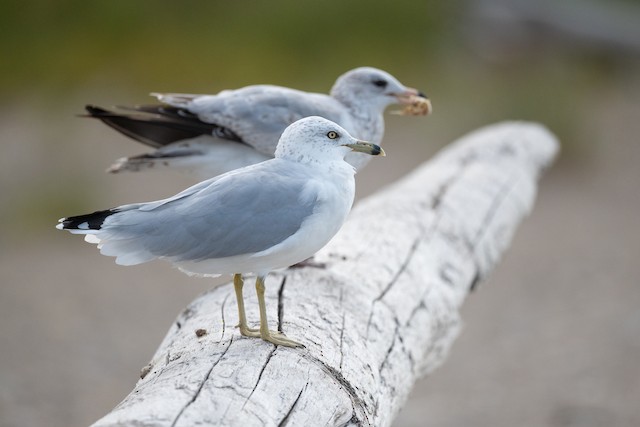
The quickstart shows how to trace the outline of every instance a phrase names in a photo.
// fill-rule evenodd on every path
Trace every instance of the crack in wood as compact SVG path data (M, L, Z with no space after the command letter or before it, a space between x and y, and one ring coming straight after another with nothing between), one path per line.
M397 337L400 344L400 349L402 353L408 360L413 374L415 371L415 361L412 354L410 349L408 349L405 343L403 336L402 329L407 328L409 322L407 322L401 326L399 325L399 328ZM399 324L399 320L398 323Z
M257 388L259 384L263 374L272 357L277 349L277 346L273 346L273 348L268 355L260 371L257 379L254 386L249 395L246 399L242 407L243 411L246 405Z
M513 179L506 179L499 192L500 197L495 197L474 237L470 239L463 235L459 236L461 240L466 247L476 268L476 273L473 278L469 287L469 292L474 291L479 283L482 279L481 267L476 257L476 247L482 239L483 235L488 231L487 225L491 222L503 201L515 186ZM455 174L453 178L443 184L434 197L432 208L434 210L438 208L447 189L451 187L456 181L462 179L464 173L462 170L466 168L477 160L477 155L470 152L467 156L463 157L459 163L461 171ZM448 279L441 274L443 280L450 282ZM445 236L448 234L440 232Z
M431 210L436 211L440 206L446 192L456 179L452 179L447 181L441 185L436 193L435 193L431 202Z
M477 287L481 280L481 276L479 270L479 268L476 263L476 271L473 278L472 277L471 283L469 288L469 292L473 292Z
M302 387L298 395L290 408L284 416L280 423L279 422L278 427L283 427L287 425L289 420L290 415L292 414L300 399L303 393L306 389L309 383L308 380L304 387Z
M450 335L451 331L455 331L456 325L459 325L459 320L454 316L448 315L450 316L439 317L437 322L431 325L431 333L432 337L429 341L424 353L426 354L430 354L431 359L438 359L442 358L442 354L446 353L447 349L446 345L443 345L444 340ZM455 307L452 306L449 301L445 300L441 303L447 307L447 313L455 313Z
M308 353L301 353L299 354L305 359L312 362L321 368L325 373L345 390L352 404L353 414L352 420L355 417L357 421L355 424L362 425L362 419L366 420L366 425L372 425L367 415L367 411L368 405L358 394L355 387L342 375L342 373L322 360ZM362 418L358 417L359 414Z
M381 374L383 369L387 362L395 346L396 342L396 341L399 337L400 324L397 318L394 315L394 320L396 324L393 337L391 344L387 350L385 356L378 369L379 373ZM382 380L384 384L385 382L381 375L381 380Z
M221 313L222 327L220 340L217 342L221 342L223 341L226 329L225 314L224 315L226 303L231 293L227 293L221 305Z
M473 239L471 239L472 250L471 252L475 254L476 245L480 242L489 229L488 225L493 219L498 209L511 191L515 188L518 181L509 176L501 187L496 196L497 197L492 198L492 202L490 206L487 210L487 212Z
M470 280L469 292L474 290L483 277L480 273L480 266L474 252L474 246L469 239L462 235L457 235L445 230L440 230L439 235L453 247L458 251L465 252L463 258L462 256L456 261L469 261L473 264L475 272L471 282ZM452 263L446 263L441 266L439 273L440 279L451 288L455 288L456 283L449 273L452 270L457 271L458 269Z
M467 168L471 164L472 164L476 157L472 152L470 155L463 158L461 160L459 163L460 171L456 172L449 180L444 181L437 191L434 195L431 204L431 209L435 211L439 208L446 192L452 187L454 183L461 179L464 174L463 170Z
M333 323L333 321L329 318L328 318L324 312L320 311L320 308L318 308L318 312L321 321L328 325L332 325ZM326 328L323 327L319 329L325 330Z
M233 336L232 336L227 346L218 359L215 361L207 372L204 378L197 389L195 393L187 404L182 408L181 408L173 422L172 421L171 427L176 427L177 423L187 408L194 403L199 396L205 384L209 378L212 372L215 367L222 359L228 350L231 346L233 342Z
M428 291L424 293L424 294L420 301L420 303L415 307L414 308L410 314L405 324L405 327L409 325L418 311L423 310L421 309L427 310L428 308L426 304L426 297L429 292Z
M344 297L344 288L340 286L339 299L339 305L342 309L342 318L340 334L340 356L339 369L342 373L342 369L344 357L344 338L345 326L346 312L343 305Z
M369 316L367 323L366 332L366 337L368 340L371 324L372 322L376 304L381 301L384 297L390 290L400 277L405 271L413 257L414 254L418 246L426 234L423 232L414 240L409 251L409 252L398 270L394 276L389 283L376 298L372 301L371 308Z
M383 290L380 295L373 300L366 329L366 338L368 339L374 312L375 305L389 292L400 276L407 268L419 244L426 235L428 233L424 230L421 230L420 234L414 241L406 258L403 262L398 271L387 286ZM455 174L452 178L444 182L433 196L431 203L431 209L435 211L439 208L446 193L453 185L456 181L460 180L464 173L460 172ZM469 156L469 158L463 158L460 163L460 170L467 168L475 159L475 156ZM437 229L438 220L433 228Z
M164 365L161 369L159 374L163 374L164 370L168 365L171 360L170 359L171 347L172 349L179 335L178 333L171 334L173 337L170 341L166 346L167 352ZM184 317L185 323L189 318L193 316L193 311L189 306L179 315L178 319L174 323L179 332L182 328L183 324L181 323L180 319ZM149 369L140 379L144 379L155 365L155 361L153 360L143 368L143 371ZM160 375L156 375L153 383L155 383L155 379ZM156 374L156 372L153 373Z
M492 203L485 216L473 239L463 239L464 243L466 244L472 260L475 266L476 272L469 286L469 293L475 290L484 277L485 273L477 257L476 248L482 240L489 229L488 225L495 218L495 214L508 195L516 186L517 180L510 179L506 179L503 185L501 186L497 196L492 199Z
M342 314L342 319L340 337L340 349L339 347L340 355L339 370L342 371L343 362L344 356L344 339L345 321L346 313L344 310Z
M453 288L455 283L453 279L450 274L452 270L457 272L457 269L449 262L445 262L440 266L439 271L439 276L444 283L450 287Z
M283 297L285 285L287 280L287 276L285 275L282 280L278 292L278 307L277 316L278 320L277 325L277 329L279 332L283 332L284 305L284 299Z
M344 287L340 286L340 294L338 297L338 303L342 309L342 326L340 329L340 362L339 367L341 373L342 371L342 363L344 360L344 329L345 321L347 314L346 310L344 308Z
M363 425L362 422L357 416L354 409L354 414L352 417L349 421L347 425L354 425L358 427L359 427Z
M412 354L406 347L402 336L401 329L409 326L417 312L423 309L427 310L426 302L425 302L428 291L426 291L420 300L420 303L413 309L405 323L401 324L397 316L393 315L393 319L396 325L393 340L391 345L387 351L384 359L379 368L379 372L382 373L382 370L387 362L390 355L395 345L395 339L397 338L400 343L400 347L402 352L407 358L410 364L412 372L415 372L415 361ZM381 379L384 383L384 380L381 375Z

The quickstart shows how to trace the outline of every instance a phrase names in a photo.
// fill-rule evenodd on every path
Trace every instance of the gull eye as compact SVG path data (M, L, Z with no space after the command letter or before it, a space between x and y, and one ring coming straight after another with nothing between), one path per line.
M329 131L327 134L327 137L330 139L334 139L338 138L339 134L337 132L333 131Z
M377 79L372 82L375 86L382 88L384 88L386 87L388 83L386 80L381 79Z

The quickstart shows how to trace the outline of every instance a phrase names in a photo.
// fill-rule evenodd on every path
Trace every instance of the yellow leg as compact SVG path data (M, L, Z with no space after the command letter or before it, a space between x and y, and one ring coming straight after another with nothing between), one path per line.
M258 299L260 314L260 335L263 340L279 345L290 347L302 347L303 345L295 341L289 339L282 333L278 331L272 331L268 329L268 324L266 312L266 304L264 298L265 287L264 282L264 276L258 276L256 280L256 290Z
M238 311L239 321L238 327L239 327L241 335L245 336L254 337L260 337L261 335L259 329L249 328L247 324L243 296L243 291L242 291L244 282L241 274L234 274L234 286L236 295Z

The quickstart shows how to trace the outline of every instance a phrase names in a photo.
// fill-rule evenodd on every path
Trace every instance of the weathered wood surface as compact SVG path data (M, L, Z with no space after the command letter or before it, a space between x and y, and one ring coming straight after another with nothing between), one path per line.
M215 288L196 299L176 320L132 392L112 411L93 426L336 426L353 425L390 426L416 380L441 365L460 328L459 308L472 288L488 274L508 245L517 226L533 205L538 177L554 158L558 147L555 138L545 128L533 123L509 122L486 127L457 141L401 181L358 203L340 233L314 259L326 264L325 268L307 267L270 275L267 280L267 301L271 324L307 347L299 349L277 347L261 340L241 337L235 327L238 319L232 285ZM250 324L258 319L257 303L249 279L244 287Z

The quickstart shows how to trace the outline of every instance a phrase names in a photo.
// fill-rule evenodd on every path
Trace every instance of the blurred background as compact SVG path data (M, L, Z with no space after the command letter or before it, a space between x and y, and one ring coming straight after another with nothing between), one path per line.
M150 102L149 91L210 93L257 83L270 83L327 93L338 75L360 65L384 68L408 86L419 87L431 97L435 113L425 119L387 115L385 162L372 162L358 177L358 198L405 175L454 139L480 126L507 119L539 120L557 134L562 143L562 155L542 181L536 206L491 278L467 299L462 315L466 325L444 366L418 384L395 426L640 426L640 170L640 2L628 0L479 0L371 2L366 0L309 2L135 1L90 2L75 0L8 1L0 2L0 354L0 426L86 426L114 407L131 389L176 315L187 303L212 285L206 280L187 277L163 262L124 268L75 237L54 230L58 217L168 196L193 182L187 178L169 173L105 175L104 170L118 157L145 152L145 148L95 121L76 117L87 102L105 106Z

